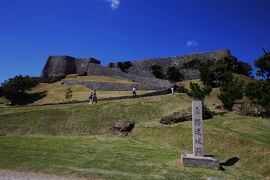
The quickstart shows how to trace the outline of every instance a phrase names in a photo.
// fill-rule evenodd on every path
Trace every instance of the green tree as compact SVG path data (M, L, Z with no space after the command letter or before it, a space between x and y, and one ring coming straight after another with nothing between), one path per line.
M208 60L200 69L200 79L203 83L205 85L213 87L217 87L221 86L224 82L231 81L233 76L232 75L232 71L230 71L226 64L225 64L220 61L212 60Z
M246 86L244 91L246 96L250 99L255 103L263 107L266 111L267 115L270 115L270 81L261 80L257 80L257 81L250 83Z
M68 88L67 89L65 95L66 100L67 100L69 103L72 97L73 92L70 87Z
M203 86L201 87L198 83L194 83L190 82L190 90L186 90L187 95L191 97L196 100L200 100L200 101L204 102L205 97L209 95L212 91L212 87L210 86Z
M39 83L38 82L36 79L26 76L18 75L13 78L10 78L3 83L2 82L3 93L5 97L9 100L10 100L13 105L18 104L24 104L28 102L31 98L31 94L28 92Z
M220 89L220 93L219 93L218 97L221 101L225 109L230 110L228 111L232 110L232 108L234 104L235 100L240 99L243 97L243 82L241 81L229 81L231 82L227 82L223 83Z
M151 69L152 73L156 78L163 79L164 77L163 71L161 66L159 65L155 65L151 66Z
M185 90L187 94L187 95L196 100L198 100L202 101L203 114L203 118L205 119L209 119L213 116L211 112L206 106L204 102L205 97L210 95L210 94L212 91L212 87L210 86L205 86L201 87L198 83L194 83L190 82L190 90Z
M201 60L194 58L196 59L192 59L192 60L187 62L183 64L183 68L188 69L200 69L200 68L202 65L203 64Z
M233 77L232 73L242 74L246 76L250 76L252 69L250 65L246 63L237 60L237 58L232 56L229 56L219 60L209 60L206 62L202 63L199 70L200 70L200 80L204 83L202 84L208 85L214 87L219 87L224 83L232 81Z
M172 82L176 82L180 81L183 77L184 76L180 73L178 68L171 66L173 67L169 67L166 72L166 79L172 81Z
M0 85L0 97L4 96L3 95L3 89Z
M264 79L268 79L269 81L270 77L270 53L268 52L269 53L264 53L266 54L262 56L255 60L255 64L254 62L256 68L258 68L257 73L256 71L257 76L260 76L264 78Z
M123 72L127 72L125 71L130 68L132 65L133 64L129 61L124 61L126 62L119 62L117 63L117 67L121 69L120 70Z

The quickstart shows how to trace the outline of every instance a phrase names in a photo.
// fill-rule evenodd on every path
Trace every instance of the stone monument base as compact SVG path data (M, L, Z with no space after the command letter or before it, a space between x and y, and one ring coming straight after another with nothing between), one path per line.
M181 153L181 160L183 165L186 166L199 167L213 169L219 170L220 168L220 164L219 160L216 159L212 157L205 157L195 156L192 154L185 153Z

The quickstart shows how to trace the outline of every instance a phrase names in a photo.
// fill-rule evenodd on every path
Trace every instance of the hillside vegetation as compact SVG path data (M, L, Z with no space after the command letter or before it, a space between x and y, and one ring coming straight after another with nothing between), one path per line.
M65 101L65 93L68 87L70 87L73 92L71 101L84 101L88 100L88 98L92 90L91 90L86 87L82 85L63 85L59 80L58 82L52 83L41 83L37 86L32 89L31 93L46 91L46 96L38 100L33 103L34 105L38 105L63 102ZM88 81L103 82L123 83L127 83L131 84L135 82L133 82L125 80L112 78L113 77L97 76L86 76L70 75L66 77L69 79ZM98 98L118 97L125 96L132 96L131 91L97 91L97 94ZM152 91L138 91L137 94L139 95L151 92L154 92Z
M224 166L225 171L219 171L196 168L183 167L180 162L180 152L192 152L192 139L191 122L185 122L169 126L162 125L158 122L161 117L185 109L191 105L191 99L185 94L176 94L142 98L102 102L91 106L85 103L37 107L0 108L0 133L5 136L0 137L0 168L68 175L70 174L89 178L116 179L205 179L210 176L231 179L255 179L270 178L270 119L263 119L236 115L232 113L227 113L214 116L211 120L204 121L205 153L215 155L223 162L232 157L236 157L240 159L234 166ZM118 119L127 119L135 122L135 128L127 137L114 132L111 128ZM218 90L214 89L210 97L206 99L207 106L214 110L214 104L220 103L216 96Z

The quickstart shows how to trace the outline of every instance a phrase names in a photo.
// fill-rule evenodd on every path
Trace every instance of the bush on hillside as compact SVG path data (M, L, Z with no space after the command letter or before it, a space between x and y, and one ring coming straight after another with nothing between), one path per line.
M152 73L155 77L160 79L164 79L164 74L161 66L159 65L152 65L150 69L151 69Z
M201 60L197 59L192 59L192 60L187 62L183 64L183 68L188 69L201 69L199 68L203 65L202 64Z
M270 78L270 52L268 53L264 53L266 54L262 56L257 59L256 59L254 64L256 68L258 68L257 72L256 73L257 75L269 80Z
M249 77L252 70L251 66L248 64L237 60L237 58L232 56L231 56L218 60L208 60L207 62L201 63L201 65L199 69L200 71L200 78L202 82L206 85L208 85L214 87L219 87L223 84L232 80L232 73L233 73L241 74Z
M67 100L69 103L72 97L72 94L73 92L70 87L68 88L67 89L65 95L66 100Z
M132 65L133 64L129 61L125 61L127 62L119 62L117 63L117 67L121 69L120 70L123 72L127 72L125 71L130 68Z
M115 67L114 63L110 62L108 66L110 67L108 68L114 68Z
M37 96L42 95L42 93L40 94L30 94L29 91L39 83L35 80L35 79L28 76L25 76L19 75L5 81L2 85L3 91L3 95L9 100L10 100L13 105L18 104L25 104L37 98Z
M197 83L194 83L190 82L190 90L186 90L187 95L191 97L196 100L200 100L200 101L204 102L205 97L209 95L212 91L212 87L211 86L207 86L199 87L201 86Z
M0 85L0 97L3 97L3 89Z
M256 104L260 105L261 106L265 109L267 115L270 115L270 81L257 80L257 81L250 83L246 86L244 91L246 96L250 99Z
M165 78L170 81L173 82L177 82L183 79L183 75L179 72L179 69L173 66L171 67L170 67L167 69Z
M211 86L207 86L199 87L201 86L197 83L194 83L190 82L190 90L186 90L187 95L196 100L198 100L202 101L203 114L203 118L205 119L209 119L213 116L211 112L205 105L204 100L206 96L209 96L212 91L212 87Z
M230 81L223 84L220 89L220 93L219 93L218 97L221 101L223 105L224 108L230 111L231 111L233 106L235 102L235 100L240 99L243 97L243 82L238 81L232 82L234 81Z

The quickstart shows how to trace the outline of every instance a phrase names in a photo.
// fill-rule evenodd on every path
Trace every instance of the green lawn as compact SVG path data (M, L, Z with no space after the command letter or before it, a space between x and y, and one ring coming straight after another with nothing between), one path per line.
M77 104L47 106L39 107L0 108L0 134L8 135L0 137L0 168L23 171L40 172L64 175L73 175L91 178L114 179L206 179L211 176L229 179L266 179L270 177L270 119L266 119L235 115L234 113L227 113L223 115L216 115L213 119L204 121L205 153L215 155L222 161L236 156L240 159L234 166L224 166L225 171L220 171L197 168L191 168L183 167L180 162L180 152L192 152L192 144L191 121L168 126L159 124L158 120L163 116L186 108L191 105L191 99L184 94L174 94L161 96L115 101L102 102L91 106L85 103ZM111 131L112 124L119 119L126 119L133 120L136 124L132 132L127 136L122 135ZM215 98L216 92L214 91L211 98L207 98L207 104L211 109L219 101Z

